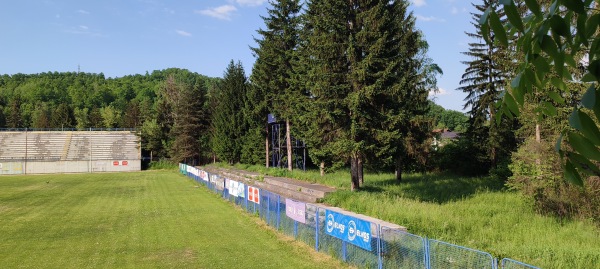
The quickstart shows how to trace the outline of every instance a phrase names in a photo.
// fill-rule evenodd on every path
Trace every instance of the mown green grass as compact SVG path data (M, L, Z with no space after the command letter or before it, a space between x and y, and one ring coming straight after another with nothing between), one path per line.
M328 185L341 189L325 198L325 203L401 225L407 227L411 233L488 252L499 258L508 257L543 268L600 268L600 229L592 223L584 220L563 220L548 216L543 216L536 213L528 199L517 193L505 189L503 183L486 177L480 178L466 178L449 175L429 174L414 174L405 176L402 183L396 182L392 174L366 173L364 190L354 193L349 191L350 177L349 172L336 172L321 178L317 171L295 171L291 173L281 169L266 170L261 167L238 166L238 167L276 175L287 176Z
M341 268L346 266L313 250L309 247L285 238L261 224L257 218L249 215L173 170L129 173L115 173L64 175L0 176L0 260L3 268L267 268Z

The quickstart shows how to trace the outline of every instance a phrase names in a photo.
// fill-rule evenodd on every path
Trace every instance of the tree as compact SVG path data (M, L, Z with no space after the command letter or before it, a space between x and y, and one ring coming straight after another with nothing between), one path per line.
M465 33L470 37L476 39L476 42L469 43L469 51L462 53L472 58L468 61L462 61L467 67L460 83L458 90L468 93L465 99L464 109L469 109L469 131L467 135L472 138L475 146L480 148L481 152L488 152L489 159L492 166L496 166L499 156L499 151L507 146L501 142L511 138L501 137L503 133L509 135L504 129L511 129L512 125L504 120L502 124L495 125L489 123L495 118L496 112L495 105L505 90L506 79L509 75L506 68L503 64L507 55L505 48L489 43L485 43L485 40L496 38L488 31L482 31L479 21L486 9L497 10L499 5L497 0L485 0L479 5L472 4L480 13L472 13L473 25L477 30L473 33Z
M75 108L74 111L74 116L76 124L76 128L79 129L84 129L90 126L90 122L88 117L89 113L89 108L85 107L81 109L79 108Z
M121 118L120 111L115 108L111 105L110 105L100 109L100 113L102 117L103 127L108 128L115 128L118 126L120 118Z
M308 112L303 115L305 122L313 122L307 133L329 138L315 141L320 148L316 149L323 156L338 156L350 162L352 190L358 190L363 176L363 164L368 163L401 163L403 157L407 155L406 148L411 127L410 123L416 115L423 113L426 106L427 91L422 87L417 87L420 81L417 55L419 51L420 33L414 29L414 17L407 13L408 4L404 1L355 1L345 2L316 0L309 3L305 25L310 28L306 31L306 42L302 45L303 60L308 61L305 73L309 94L305 100Z
M600 51L597 47L600 42L598 27L600 26L600 15L597 10L597 1L587 0L574 0L568 1L552 0L548 9L542 9L537 1L524 1L529 12L524 20L519 15L516 5L512 0L505 0L502 5L509 21L504 26L493 9L487 9L480 21L485 32L491 29L497 38L488 42L495 42L504 47L508 47L508 36L518 36L517 50L524 52L516 73L511 83L512 90L503 96L500 116L505 115L509 117L518 116L523 108L526 100L532 100L531 96L543 96L559 104L565 104L564 92L568 93L567 82L584 84L588 89L580 98L580 102L575 104L569 120L570 129L565 129L556 144L556 148L564 162L564 178L577 185L584 185L583 176L600 176L598 164L600 160L600 131L598 125L600 118ZM538 117L557 115L554 103L545 101L535 104ZM585 70L584 75L576 78L568 68ZM545 89L549 84L560 91ZM568 146L562 144L563 139ZM580 58L583 53L586 57Z
M292 76L294 72L294 66L297 56L297 50L299 39L300 21L299 14L301 7L298 0L290 0L274 1L269 1L272 8L268 9L269 17L263 17L266 26L266 30L261 29L256 32L263 37L255 40L258 44L258 48L251 48L256 58L251 80L254 86L266 93L269 103L269 110L286 123L286 142L288 170L293 170L290 122L298 112L294 108L298 98L299 90L292 82Z
M32 118L32 128L41 128L41 129L50 127L50 123L48 107L46 103L40 103L36 108L33 113Z
M242 141L247 129L244 119L243 111L244 109L244 99L246 95L247 81L243 68L239 61L236 65L232 60L224 73L223 79L219 84L213 100L216 104L211 117L211 127L212 131L211 142L211 147L219 159L227 162L231 164L239 162L241 158Z
M20 96L15 96L10 102L8 107L8 111L6 119L6 124L8 128L21 128L23 127L23 123L21 115L21 100Z
M182 82L176 81L174 73L168 76L162 89L163 94L169 107L173 125L169 133L172 138L169 149L170 156L174 161L192 164L197 164L200 160L200 154L201 150L200 143L200 137L204 134L203 130L207 127L204 120L205 116L204 106L206 91L203 83L196 83L192 81ZM186 76L190 72L186 72L180 76Z

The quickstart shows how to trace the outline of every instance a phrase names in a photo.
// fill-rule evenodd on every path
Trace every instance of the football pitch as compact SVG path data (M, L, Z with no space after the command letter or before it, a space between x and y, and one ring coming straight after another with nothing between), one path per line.
M175 171L145 171L145 172L17 176L0 176L0 260L3 268L262 268L346 268L344 264L320 253L303 244L284 237L262 224L257 217L251 216Z

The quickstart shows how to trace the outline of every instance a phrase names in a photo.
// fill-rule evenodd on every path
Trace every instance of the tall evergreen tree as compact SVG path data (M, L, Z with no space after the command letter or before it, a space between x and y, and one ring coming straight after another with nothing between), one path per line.
M206 127L203 120L206 115L203 109L206 93L203 84L185 83L175 81L174 76L171 75L167 78L166 89L168 99L172 112L173 125L170 134L173 139L170 148L170 154L172 159L178 162L196 164L199 162L201 149L200 146L200 138L203 134Z
M244 137L247 129L244 119L244 102L248 85L244 70L240 62L235 64L231 61L224 73L223 80L218 84L217 89L213 96L214 109L211 116L211 126L212 132L210 144L212 149L220 160L225 161L231 164L239 162L241 158L242 140Z
M478 151L488 155L479 159L487 159L491 165L495 166L499 158L499 150L511 148L505 142L515 140L512 132L514 121L504 119L502 124L492 124L496 114L496 104L505 88L508 75L508 68L504 63L508 63L506 50L493 44L486 44L485 39L494 39L493 32L482 32L479 21L486 9L491 8L497 11L499 4L497 0L484 0L482 4L477 5L473 4L479 13L472 13L472 24L476 29L474 33L465 33L470 37L477 40L469 44L469 51L462 53L472 58L461 63L468 65L463 76L458 89L466 93L464 109L469 109L469 130L467 134L472 140Z
M299 97L299 90L291 80L294 73L294 63L297 58L297 50L299 39L299 32L301 27L299 14L301 7L299 0L283 0L279 1L269 0L272 9L268 9L269 17L262 17L265 23L266 29L257 31L263 39L254 39L258 44L258 48L252 48L256 59L251 78L253 85L263 92L267 93L269 110L286 123L286 138L287 160L288 169L292 171L292 151L290 121L296 117L297 112L294 105Z
M383 1L379 0L342 2L334 1L315 0L309 3L306 18L307 33L306 42L302 48L303 58L310 62L306 71L307 85L310 95L306 100L311 104L304 117L307 122L314 122L310 131L322 137L329 135L331 139L317 141L320 148L315 150L333 156L339 156L350 162L351 170L351 190L359 189L363 174L363 166L364 162L379 163L388 160L400 160L407 153L405 139L411 130L408 124L421 109L427 107L426 92L422 87L417 87L420 79L417 72L419 67L418 56L420 36L414 27L414 17L407 13L407 1ZM322 130L315 130L321 126L328 127Z

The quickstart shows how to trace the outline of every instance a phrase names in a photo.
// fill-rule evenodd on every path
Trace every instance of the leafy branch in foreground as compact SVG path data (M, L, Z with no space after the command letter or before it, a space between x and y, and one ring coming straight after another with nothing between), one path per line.
M567 85L571 83L584 84L587 89L575 106L569 120L570 129L563 131L556 144L556 149L562 158L566 160L563 169L566 180L580 186L584 184L583 176L600 176L600 169L597 162L600 162L600 131L598 125L600 118L600 90L598 86L600 82L600 14L597 0L550 0L548 6L542 6L536 0L524 0L527 12L523 19L513 0L500 0L508 22L503 24L495 11L489 8L480 19L483 33L492 31L495 37L493 41L488 38L485 42L494 42L505 47L509 46L509 37L517 36L516 49L522 53L524 59L520 59L516 74L510 84L511 90L506 92L499 104L500 108L496 118L497 122L503 115L509 117L518 116L528 96L544 96L555 103L565 105L564 95L569 92ZM555 116L558 111L552 102L541 102L535 105L538 117ZM571 70L583 69L583 76L574 76ZM563 147L562 140L566 140L570 148Z

